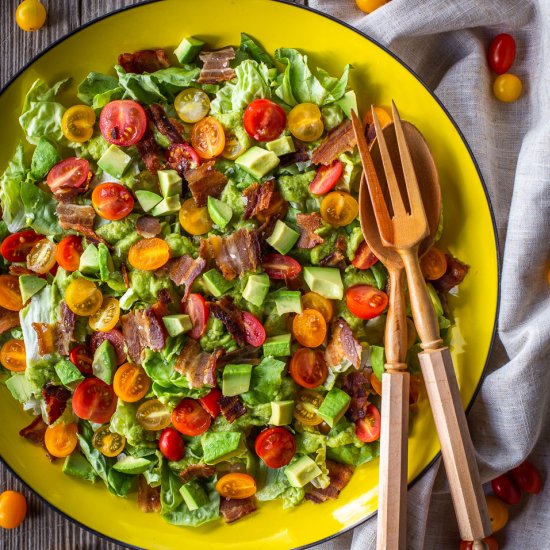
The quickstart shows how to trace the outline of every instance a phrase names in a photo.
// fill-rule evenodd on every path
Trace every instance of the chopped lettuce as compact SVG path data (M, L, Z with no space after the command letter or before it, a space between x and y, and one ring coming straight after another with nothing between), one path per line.
M255 405L263 403L269 403L276 399L279 389L281 385L282 375L285 368L285 363L271 357L264 357L259 365L253 368L251 377L250 390L240 396L247 405Z
M382 376L385 370L384 363L385 365L385 352L384 347L375 345L370 345L370 361L373 371L377 377L381 382Z
M275 66L273 60L269 54L256 42L248 35L244 33L241 33L240 51L245 53L252 59L260 63L264 63L268 68L272 68Z
M379 441L369 444L365 444L361 447L357 447L353 445L347 445L335 448L327 447L327 458L342 463L357 466L370 461L379 456Z
M44 191L31 181L26 181L21 186L20 192L26 218L26 224L38 233L52 236L61 234L62 230L58 222L58 217L56 211L57 202L52 194Z
M339 125L344 119L344 114L342 110L339 106L335 104L330 104L332 105L327 105L322 108L321 111L324 127L327 132Z
M305 495L305 489L291 486L285 473L285 468L274 469L272 468L267 468L264 485L257 491L256 496L259 501L269 501L280 497L283 501L283 510L297 506L303 499Z
M90 72L84 80L78 85L77 95L80 100L94 109L102 108L107 102L121 98L124 90L119 86L118 79L112 76L94 72Z
M156 444L154 443L155 437L154 433L143 429L136 419L136 412L138 408L138 404L125 402L119 399L117 405L115 412L110 421L110 430L126 437L127 442L134 447L144 447L156 449Z
M26 177L26 168L24 162L24 147L21 141L17 147L15 152L6 169L0 179L0 202L3 220L6 224L9 231L13 233L22 229L26 225L24 207L20 196L21 186Z

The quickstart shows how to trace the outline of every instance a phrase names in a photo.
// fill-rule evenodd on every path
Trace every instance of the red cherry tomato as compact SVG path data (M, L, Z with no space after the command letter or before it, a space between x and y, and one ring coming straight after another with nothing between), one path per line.
M285 466L290 462L296 451L296 444L293 435L286 429L282 427L276 427L263 430L258 436L255 441L255 452L269 468L279 468Z
M266 338L266 333L264 328L260 321L252 314L245 311L242 315L245 334L247 343L255 347L260 347L264 342Z
M217 388L212 388L212 390L205 396L198 399L199 402L204 409L209 413L211 417L215 419L220 413L220 407L218 403L219 400L222 396L222 392Z
M45 237L32 230L25 230L14 234L10 235L3 240L1 246L0 251L5 260L9 262L25 262L29 252L36 243Z
M158 444L161 452L169 461L179 461L184 457L185 451L185 444L179 432L171 427L167 427L161 433Z
M510 505L515 505L519 503L521 499L521 492L510 474L504 474L490 481L493 493L504 502Z
M90 348L93 355L104 340L108 340L113 346L115 350L117 366L126 362L127 356L124 348L125 346L125 342L124 337L121 331L117 329L113 329L105 332L97 332L93 333L90 339Z
M100 116L100 129L103 136L110 143L120 146L128 146L136 144L143 136L147 127L147 119L146 114L142 106L138 103L132 100L118 100L108 103L103 109Z
M289 256L273 253L265 256L262 263L262 267L271 279L278 280L293 279L299 275L302 269L302 267L296 260Z
M516 46L514 38L511 35L503 33L496 36L491 42L489 49L488 61L491 68L494 72L500 75L506 73L510 68L515 60L516 50Z
M171 417L172 423L177 430L184 435L193 436L199 435L207 431L211 423L211 416L201 406L198 401L190 398L184 398L174 409Z
M186 300L182 300L180 308L182 312L190 316L193 327L188 336L197 340L203 336L206 330L209 314L209 307L205 299L202 295L195 293L191 293Z
M74 347L71 351L69 355L70 360L79 370L83 375L88 376L93 374L92 366L93 358L88 349L85 345L80 344Z
M524 491L531 494L536 494L540 493L542 486L542 478L538 469L526 460L524 463L513 469L511 473L517 485Z
M112 182L99 184L93 191L92 196L92 204L98 215L107 220L119 220L125 217L132 212L134 204L134 199L130 191L124 186L120 184Z
M300 348L293 354L290 364L290 374L293 380L299 385L306 388L316 388L325 382L328 374L328 368L322 351L305 348Z
M279 105L268 99L256 99L249 104L244 112L243 121L245 129L250 136L260 142L267 142L277 139L284 130L286 126L286 113Z
M62 188L81 188L89 181L90 171L89 163L86 159L80 158L72 157L61 161L52 168L48 174L47 179L47 185L54 194Z
M356 429L355 431L358 438L362 441L368 443L378 440L380 436L381 420L380 413L377 407L370 403L367 408L366 416L362 419L355 421Z
M488 546L488 550L499 550L499 545L497 540L492 536L490 536L483 539L487 546ZM472 550L473 545L473 541L461 541L460 546L460 550Z
M76 235L71 235L62 239L59 243L56 250L56 260L59 265L60 266L67 271L72 272L78 270L80 262L80 257L83 251L82 238Z
M197 168L201 163L201 159L197 152L188 143L172 144L168 149L168 154L167 161L169 166L183 176L183 175L187 170Z
M346 303L348 308L352 314L362 319L372 319L378 316L386 309L388 302L388 297L386 293L375 288L369 285L357 285L349 288L346 292Z
M310 192L317 195L322 195L333 189L343 173L343 163L337 159L329 165L323 165L318 168L316 174L309 187Z
M374 253L372 252L367 243L364 240L359 246L357 250L354 258L351 263L355 267L361 270L365 270L371 267L377 263L378 259Z
M73 412L80 418L96 423L103 424L109 422L116 409L117 403L117 397L113 390L112 386L107 384L98 378L88 378L77 385L73 395L72 402Z

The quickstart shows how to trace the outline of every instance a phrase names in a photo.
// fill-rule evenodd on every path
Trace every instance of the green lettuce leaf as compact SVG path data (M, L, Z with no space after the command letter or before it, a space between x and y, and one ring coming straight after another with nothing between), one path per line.
M79 85L77 89L77 97L84 103L91 106L95 109L104 105L96 105L96 103L101 103L102 99L107 93L111 99L119 99L112 96L117 92L122 98L123 89L119 86L118 79L112 76L94 72L90 72L86 77Z
M305 495L305 490L301 488L292 487L289 482L284 472L286 468L281 468L277 469L267 468L264 485L256 492L256 498L260 501L269 501L278 498L283 498L283 510L297 506L303 499Z
M277 398L282 379L282 374L285 368L285 363L270 357L264 357L259 365L253 368L251 377L250 390L241 395L242 400L248 405L257 405L263 403L269 403Z
M353 445L347 445L335 448L327 447L327 458L345 464L357 466L370 461L379 456L379 442L375 442L370 444L365 444L361 447L357 447Z
M248 35L244 33L241 33L241 37L240 50L248 55L252 59L260 63L264 63L268 68L272 68L275 66L273 60L269 54L256 42Z
M46 193L31 181L27 181L22 184L20 192L26 218L26 224L38 233L46 235L58 235L63 232L59 224L56 209L57 202L51 193Z
M15 152L6 169L0 179L0 204L2 208L2 217L10 232L14 233L22 229L26 224L24 207L20 196L21 186L26 177L26 167L24 161L24 147L21 141L17 147Z
M382 376L385 370L384 366L385 360L385 351L384 347L375 345L370 345L370 360L373 371L377 377L381 382Z
M40 181L44 179L53 166L61 160L61 157L56 147L45 138L43 137L39 139L39 140L32 157L31 164L31 175L35 180Z
M146 447L156 449L154 432L147 431L143 429L136 419L136 412L138 408L138 404L134 403L127 403L119 399L117 405L115 412L112 417L110 423L110 430L126 437L127 442L134 447Z

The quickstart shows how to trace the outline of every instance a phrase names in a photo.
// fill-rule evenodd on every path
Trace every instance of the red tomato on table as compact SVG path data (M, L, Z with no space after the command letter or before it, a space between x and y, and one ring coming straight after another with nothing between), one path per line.
M500 75L506 73L511 67L515 59L516 51L516 44L514 39L510 34L503 33L496 36L491 42L489 49L488 59L491 69L496 73Z

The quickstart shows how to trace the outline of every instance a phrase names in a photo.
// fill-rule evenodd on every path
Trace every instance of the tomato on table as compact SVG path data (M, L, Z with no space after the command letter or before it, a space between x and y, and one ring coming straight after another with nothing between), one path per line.
M191 144L200 157L204 159L209 159L221 155L225 147L225 133L222 125L216 118L209 116L195 123L191 132Z
M80 143L86 142L92 137L96 118L95 111L90 107L86 105L74 105L66 110L63 115L61 125L64 136L70 141Z
M187 333L188 336L197 340L203 336L206 330L208 319L210 312L209 307L205 299L201 294L195 293L190 293L186 301L182 299L180 308L182 313L189 315L193 327L191 331Z
M18 6L16 10L16 24L23 30L29 32L35 31L41 28L45 23L47 16L46 10L43 4L38 0L23 0Z
M302 103L293 107L288 116L288 127L293 136L302 141L307 142L311 142L320 138L324 130L324 125L321 112L318 106L312 103Z
M265 99L257 99L253 101L246 107L243 117L243 122L246 132L254 139L261 142L267 142L272 141L278 138L284 130L286 126L286 113L279 105L272 101L264 98Z
M170 411L166 405L162 403L157 399L149 399L140 405L136 412L136 420L143 429L150 431L159 431L169 426L171 422L171 415Z
M218 493L224 498L237 499L245 499L253 496L256 492L256 482L254 478L248 474L237 472L232 472L221 477L217 482L215 488Z
M113 384L113 389L116 395L124 402L136 402L143 398L149 390L151 381L145 370L141 366L130 363L126 363L117 369L114 375Z
M98 185L92 192L92 205L97 214L105 219L115 221L123 219L132 212L134 205L134 199L128 188L120 184L112 182L106 182Z
M357 317L367 320L375 318L385 310L388 304L388 297L386 293L375 288L369 285L356 285L347 289L346 294L346 304L351 313Z
M65 294L65 299L68 307L76 314L82 316L91 316L99 310L103 301L103 295L94 282L88 280L83 278L78 278L72 280L67 287Z
M321 313L314 309L305 309L301 313L296 315L293 320L292 329L293 334L297 341L302 345L311 348L319 347L324 341L326 337L327 331L326 321Z
M299 385L305 388L316 388L324 383L328 375L328 368L322 351L305 348L299 348L294 354L291 359L289 373L293 380Z
M491 487L494 494L504 502L510 505L517 505L521 500L521 491L513 478L510 474L506 473L500 476L499 476L491 481Z
M303 424L309 426L313 426L321 424L324 420L319 416L318 411L323 401L323 397L320 393L307 389L299 392L294 401L295 405L293 414L294 418Z
M5 342L0 349L0 362L3 367L13 372L23 372L26 368L26 351L24 341L25 340L12 338Z
M204 409L209 413L211 417L215 419L219 415L221 410L218 401L222 396L222 392L217 388L212 388L210 392L205 396L198 399L199 402Z
M47 450L53 457L62 458L68 456L74 451L78 443L77 432L78 434L78 426L74 422L66 424L62 422L58 422L56 425L48 427L45 432L44 441Z
M93 359L87 347L83 344L79 344L73 348L70 352L69 356L69 360L74 364L83 375L88 376L92 375L93 371L92 367Z
M113 329L118 323L120 316L120 309L119 300L113 297L107 297L103 300L99 309L92 315L89 318L88 324L92 330L102 332L107 332Z
M493 85L493 91L496 98L503 102L514 102L521 96L522 90L522 82L518 76L510 73L506 73L497 77Z
M128 146L136 144L143 136L147 128L147 119L146 114L142 106L138 103L132 100L116 100L108 103L103 109L100 116L100 130L105 140L118 146Z
M0 275L0 306L11 311L19 311L23 308L23 304L19 284L19 278L14 275Z
M96 377L86 379L77 386L73 395L72 402L73 411L78 417L92 422L101 424L109 422L117 406L117 397L112 387Z
M527 461L525 461L510 472L517 485L524 491L531 494L539 494L542 488L542 478L539 470L534 465Z
M192 197L183 202L179 214L179 220L181 225L185 231L192 235L202 235L208 232L212 229L213 224L208 213L207 207L198 207Z
M280 468L287 465L293 457L296 451L296 443L294 437L286 428L280 427L274 427L263 430L256 438L254 447L257 454L269 468Z
M359 211L358 201L348 193L337 191L333 191L325 196L320 206L320 212L324 221L335 227L342 227L349 224L357 218Z
M126 444L126 438L118 433L110 431L108 424L98 428L94 433L92 440L92 446L99 451L106 457L114 457L119 455L123 451Z
M174 107L180 119L186 123L195 123L204 118L208 113L210 109L210 100L207 94L203 91L197 88L188 88L181 91L176 97L174 103Z
M27 268L37 274L47 274L56 264L57 245L48 239L44 238L34 244L34 245L27 255Z
M360 440L367 443L378 440L380 436L381 420L380 413L377 407L373 404L369 404L367 408L366 415L365 417L355 422L355 433Z
M24 230L10 235L3 240L1 246L0 251L5 260L9 262L25 262L28 254L36 242L44 239L44 236L38 234L32 230Z
M488 56L489 65L494 72L500 75L506 73L511 67L515 59L516 51L516 44L514 38L510 35L506 33L501 33L493 38L490 44Z
M15 491L7 490L0 493L0 527L6 529L12 529L17 527L25 520L27 509L27 504L24 495Z
M47 176L47 184L53 194L64 188L84 189L86 185L91 179L91 175L89 163L86 159L74 157L70 157L61 161L50 170Z
M201 163L201 159L193 147L186 143L172 144L168 149L167 161L170 167L179 172L177 173L183 174L188 170L197 168Z
M173 409L171 419L174 426L179 432L185 435L192 436L200 435L209 429L211 422L211 416L201 406L198 401L190 398L185 398Z
M270 279L279 280L293 279L297 277L302 270L302 266L293 258L289 256L274 253L265 255L262 262L262 266L264 270L268 275Z
M266 338L266 332L261 322L252 314L246 311L242 315L244 330L247 343L255 347L260 347L264 342Z
M185 444L179 432L171 427L166 427L161 433L158 445L161 452L169 461L179 461L185 456Z
M70 272L73 272L79 269L80 257L83 251L82 238L76 235L71 235L66 237L65 237L58 243L56 253L56 260L60 267Z
M362 11L368 14L372 12L382 6L386 4L389 0L355 0L358 8Z
M337 159L329 165L323 165L318 168L315 176L309 186L309 191L314 194L319 195L323 195L333 189L342 175L343 171L343 163Z
M318 311L323 317L327 323L332 319L334 312L334 308L331 300L328 299L315 292L308 292L301 297L301 303L303 309L312 309Z
M364 240L359 246L356 251L355 256L351 263L355 267L360 270L364 270L368 269L377 263L378 259Z
M369 379L370 381L371 386L376 393L380 396L382 395L382 382L377 376L374 372L372 372Z
M441 250L434 246L432 246L422 257L420 260L420 264L422 273L427 280L436 280L442 277L446 273L447 267L447 260L445 255Z
M486 500L489 518L491 523L491 529L493 533L499 531L507 524L509 517L508 507L498 498L492 495L487 495Z
M490 536L483 539L483 542L485 542L489 550L499 550L499 545L497 540L492 536ZM460 544L460 550L472 550L473 546L473 541L466 541L462 540Z

